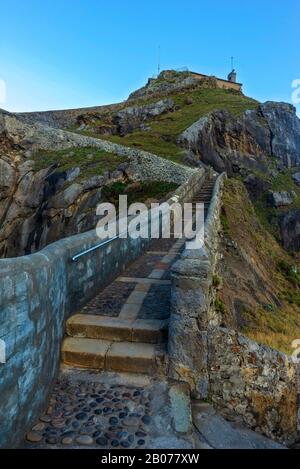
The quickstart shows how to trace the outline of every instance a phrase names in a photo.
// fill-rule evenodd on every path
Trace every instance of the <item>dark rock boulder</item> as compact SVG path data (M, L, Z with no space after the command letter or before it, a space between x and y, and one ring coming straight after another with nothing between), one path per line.
M282 216L280 223L280 227L282 242L285 249L292 251L298 251L300 248L300 210L296 209L292 209Z
M300 186L300 172L298 172L292 175L292 177L293 181L298 185Z
M158 116L164 113L172 111L174 108L174 101L171 99L165 99L157 102L142 106L136 106L128 107L120 111L113 116L113 123L116 125L117 131L121 136L123 136L134 131L144 125L144 122L148 120Z
M271 184L268 180L263 179L256 175L251 173L243 181L252 200L255 200L262 195L262 194L270 189Z

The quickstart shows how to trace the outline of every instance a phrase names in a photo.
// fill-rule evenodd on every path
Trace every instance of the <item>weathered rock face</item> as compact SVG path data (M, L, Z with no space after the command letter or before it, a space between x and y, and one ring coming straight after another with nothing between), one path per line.
M238 172L247 172L252 169L268 170L268 156L275 156L279 168L294 166L300 163L300 121L293 106L283 103L276 103L268 102L259 106L257 110L246 111L239 118L223 111L216 111L207 116L201 118L179 136L178 142L194 155L195 161L201 161L212 166L219 171L226 171L231 175Z
M96 184L90 184L88 179L85 184L71 183L77 171L69 172L62 172L52 167L35 172L33 169L34 165L32 160L25 161L22 159L13 166L5 162L5 167L3 171L3 156L0 161L2 169L2 179L7 182L10 177L14 183L9 188L1 182L0 211L1 228L0 235L0 257L11 257L31 253L58 239L85 231L92 228L97 222L95 207L101 199L101 187L106 183L115 181L109 173Z
M292 209L282 216L280 223L281 236L284 248L291 251L300 251L300 210Z
M148 105L142 106L136 106L125 108L124 110L120 111L113 116L113 121L117 128L117 133L123 136L141 127L141 126L145 121L158 116L166 112L171 111L174 107L174 101L171 99L165 99Z
M154 180L183 183L193 170L157 157L151 154L101 140L83 136L44 126L39 123L30 124L9 113L0 113L0 257L12 257L31 253L56 240L94 228L98 219L96 215L96 206L103 198L101 194L103 187L117 181L129 181ZM78 147L90 147L108 152L108 159L112 153L121 158L114 170L104 171L102 175L94 175L83 178L79 167L74 167L64 171L53 165L39 171L35 171L33 152L41 150L57 150Z
M261 194L269 190L271 185L270 182L262 179L256 175L252 173L250 173L243 181L252 200L254 200L258 198Z
M152 96L158 94L166 94L199 85L199 80L195 78L188 72L176 72L171 70L167 70L161 72L157 79L151 78L149 79L147 84L143 87L130 94L128 100ZM213 86L214 80L215 79L211 79L210 85Z
M296 172L298 173L293 174L292 178L297 185L300 185L300 172Z
M295 107L289 104L285 103L266 102L259 107L263 117L266 121L271 133L271 141L272 153L280 162L283 167L290 167L300 165L300 121L296 115L296 111Z
M252 119L252 110L246 113L239 120L226 111L217 111L198 120L181 135L178 140L179 144L187 148L189 152L194 154L194 159L205 163L212 166L216 170L220 172L225 171L230 175L246 170L267 168L267 159L265 155L269 153L268 150L269 135L267 131L260 133L259 137L264 149L260 146L251 131L256 128L257 122L252 122L252 126L247 125Z

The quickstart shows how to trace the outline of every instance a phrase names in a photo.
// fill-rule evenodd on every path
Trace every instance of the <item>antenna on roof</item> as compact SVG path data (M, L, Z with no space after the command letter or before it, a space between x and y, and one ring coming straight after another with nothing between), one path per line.
M161 48L159 44L158 49L158 76L160 73L160 62Z
M235 57L231 56L231 70L234 70L234 58Z

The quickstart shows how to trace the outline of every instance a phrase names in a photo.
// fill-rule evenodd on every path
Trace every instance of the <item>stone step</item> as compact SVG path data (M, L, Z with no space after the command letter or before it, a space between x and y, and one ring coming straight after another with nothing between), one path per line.
M68 335L74 337L78 337L94 339L102 339L110 341L115 341L140 342L153 344L167 341L168 324L168 320L136 319L132 321L124 320L118 318L84 314L76 314L68 319L66 325L66 330Z
M161 345L127 342L113 342L105 340L101 340L85 338L79 338L67 337L64 341L62 347L62 360L65 364L76 367L97 370L102 370L119 372L140 373L146 374L161 373L165 372L166 360L165 348Z

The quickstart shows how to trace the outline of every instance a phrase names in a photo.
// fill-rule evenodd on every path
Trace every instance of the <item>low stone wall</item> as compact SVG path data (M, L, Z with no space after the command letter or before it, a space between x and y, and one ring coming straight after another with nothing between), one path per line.
M171 307L171 316L170 320L168 349L169 353L169 376L175 379L186 381L190 384L193 397L198 398L205 398L208 394L207 351L207 330L210 323L219 323L214 311L213 291L211 287L214 270L217 258L218 234L220 221L221 197L225 174L218 176L214 189L207 217L205 223L205 243L201 250L185 250L180 259L173 265L172 272Z
M74 313L106 285L122 272L126 265L135 259L147 245L148 240L136 239L117 239L99 249L81 258L76 262L71 261L72 256L99 243L95 230L60 240L32 255L9 259L0 260L0 339L6 343L6 364L0 363L0 393L1 397L0 412L0 447L16 447L22 439L24 433L44 408L53 382L58 372L61 341L64 333L64 323L70 314ZM205 177L204 169L197 171L181 186L175 192L169 203L187 201L199 190Z
M285 444L293 443L297 438L297 430L298 394L296 374L296 368L291 358L269 347L258 344L236 331L220 328L211 328L208 333L208 356L209 394L213 403L223 414L231 419L234 416L253 429Z
M227 418L241 420L251 428L283 443L290 444L297 439L298 387L296 367L291 358L269 347L258 344L238 332L220 327L221 319L215 311L215 290L213 283L215 269L218 253L218 246L220 223L220 213L222 202L222 188L224 176L220 176L217 180L205 227L205 245L201 251L185 251L179 260L173 265L172 274L171 314L169 332L169 354L170 358L169 377L189 383L192 397L199 399L209 399Z
M129 167L126 168L126 173L134 180L153 180L169 182L184 183L196 170L160 157L156 155L142 150L124 146L108 141L82 135L46 126L39 123L35 122L29 124L18 118L13 114L0 112L0 136L2 133L8 136L11 142L21 148L30 152L41 150L59 150L77 147L93 147L116 155L120 157L120 163L123 161L129 161Z

